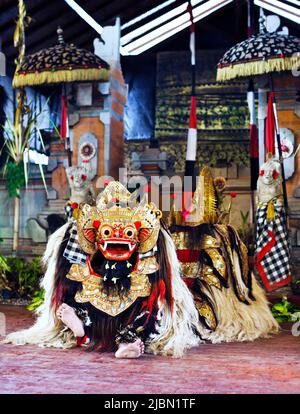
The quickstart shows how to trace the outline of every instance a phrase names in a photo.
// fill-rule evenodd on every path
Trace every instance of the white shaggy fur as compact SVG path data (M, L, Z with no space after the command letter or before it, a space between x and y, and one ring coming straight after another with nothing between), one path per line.
M248 305L238 300L234 292L232 284L227 288L218 289L214 287L203 289L214 305L218 322L217 330L201 337L214 343L240 341L252 341L260 337L267 337L273 333L277 333L279 329L279 325L274 318L269 308L265 294L257 282L254 276L252 276L253 290L253 294L256 300L255 301L249 300L250 304Z
M160 311L161 315L158 335L153 336L147 350L156 354L169 355L176 357L182 356L185 350L200 343L199 337L194 333L195 329L201 329L198 325L198 314L193 302L192 296L185 284L180 277L179 265L174 244L171 238L166 231L162 230L166 241L169 260L172 268L172 286L174 301L174 306L172 314L163 304ZM8 335L4 342L8 343L10 342L16 345L29 344L38 344L41 346L50 346L60 348L66 348L73 347L76 343L74 336L68 331L64 330L60 321L56 318L51 303L54 285L54 279L58 250L68 226L68 223L51 235L43 259L48 268L43 279L41 285L45 290L45 301L37 310L38 319L34 325L28 329Z
M147 350L155 354L170 355L174 357L181 357L187 349L196 346L201 342L199 337L195 333L195 331L203 331L199 323L198 312L194 304L192 295L186 285L181 278L180 273L180 265L177 257L174 243L171 237L166 231L162 229L165 240L169 262L171 266L172 280L172 291L174 302L172 314L165 304L160 307L161 317L158 332L151 341Z
M50 236L43 258L43 262L47 267L46 272L41 284L45 291L45 298L44 303L35 311L38 317L35 324L31 328L10 334L6 338L3 342L8 343L12 343L16 345L31 344L38 344L42 346L51 346L65 348L75 345L75 338L70 333L63 330L63 326L59 320L55 316L54 311L51 305L51 301L54 285L54 278L55 274L58 251L63 239L69 224L67 223Z
M279 328L278 324L271 313L264 293L253 276L253 293L256 300L249 299L250 305L246 305L238 300L234 292L232 284L227 288L218 289L214 287L203 287L203 291L207 294L214 306L216 312L218 323L217 329L213 332L206 329L199 322L198 312L194 304L192 295L180 276L180 265L176 253L175 246L171 237L166 231L162 229L166 245L168 257L171 266L172 280L172 291L174 302L172 313L164 303L160 305L158 334L152 335L147 347L147 351L155 354L168 355L175 357L181 357L187 349L198 345L201 341L196 333L197 330L202 339L208 340L213 343L239 341L251 341L261 337L266 337L270 334L278 332ZM30 344L36 344L61 348L69 348L76 345L76 340L73 334L68 330L64 330L64 326L57 318L51 305L51 300L54 287L54 280L58 251L68 226L66 223L50 237L43 259L47 266L47 270L41 284L45 291L45 301L36 311L38 317L36 323L29 329L9 334L3 342L17 345ZM241 277L238 260L234 260L236 273L241 291L245 293Z

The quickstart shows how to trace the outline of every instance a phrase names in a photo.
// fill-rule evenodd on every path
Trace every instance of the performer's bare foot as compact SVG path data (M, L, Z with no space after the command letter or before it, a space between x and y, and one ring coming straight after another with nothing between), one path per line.
M83 326L83 322L80 320L76 314L74 309L68 305L64 303L59 307L57 311L57 315L60 320L73 332L76 337L83 337L85 333L84 330Z
M118 349L115 354L116 359L117 358L139 358L144 352L144 343L139 339L132 343L122 343L120 344Z

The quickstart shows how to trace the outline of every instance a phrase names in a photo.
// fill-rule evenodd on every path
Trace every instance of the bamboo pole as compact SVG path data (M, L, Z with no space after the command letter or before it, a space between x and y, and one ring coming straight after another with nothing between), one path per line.
M20 219L20 192L21 191L17 190L18 194L18 196L14 198L14 221L13 240L12 256L17 256L19 247L19 239Z
M23 121L24 111L24 107L26 99L26 93L24 88L19 88L17 96L17 106L15 112L15 146L16 150L15 157L15 163L21 163L23 160L23 156L22 147L24 135ZM24 0L18 0L18 10L19 12L14 35L14 46L17 47L19 52L17 60L17 70L19 69L25 55L25 26L28 22L28 19L26 15L26 9ZM12 253L15 257L18 253L19 245L20 217L20 189L17 189L17 195L14 199L14 216L13 239L13 244Z

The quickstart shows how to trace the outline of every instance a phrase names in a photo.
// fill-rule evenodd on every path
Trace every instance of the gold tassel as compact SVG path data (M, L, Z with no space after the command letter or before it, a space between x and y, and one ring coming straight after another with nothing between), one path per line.
M73 211L73 218L77 219L79 216L80 211L79 208L75 208Z
M300 55L299 53L294 56L282 58L271 58L265 61L261 60L229 65L227 66L217 68L217 81L224 81L229 80L240 77L244 77L256 75L263 74L276 71L277 72L291 70L295 68L299 67L300 59Z
M271 200L268 202L267 209L267 220L268 222L273 221L274 221L275 217L275 211L274 204L273 200Z
M58 83L80 81L108 81L109 77L109 70L104 68L100 69L94 68L89 69L77 69L67 70L47 71L36 73L19 74L15 74L13 81L13 88L28 86L45 84Z

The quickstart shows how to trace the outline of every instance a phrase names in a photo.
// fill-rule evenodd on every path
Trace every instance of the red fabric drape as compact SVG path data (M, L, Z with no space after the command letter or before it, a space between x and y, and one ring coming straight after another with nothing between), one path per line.
M253 125L250 125L250 157L253 158L258 158L259 154L258 147L258 132L257 127L254 123Z
M275 139L274 141L275 135L275 118L273 108L273 103L274 93L272 92L273 93L269 93L268 100L268 107L266 125L266 151L267 155L269 153L274 154L275 152Z
M189 128L196 129L197 129L197 124L196 107L196 96L191 96L190 105L190 113L189 124Z
M60 134L63 139L67 138L68 132L68 119L67 108L67 104L65 96L61 96L61 117Z

